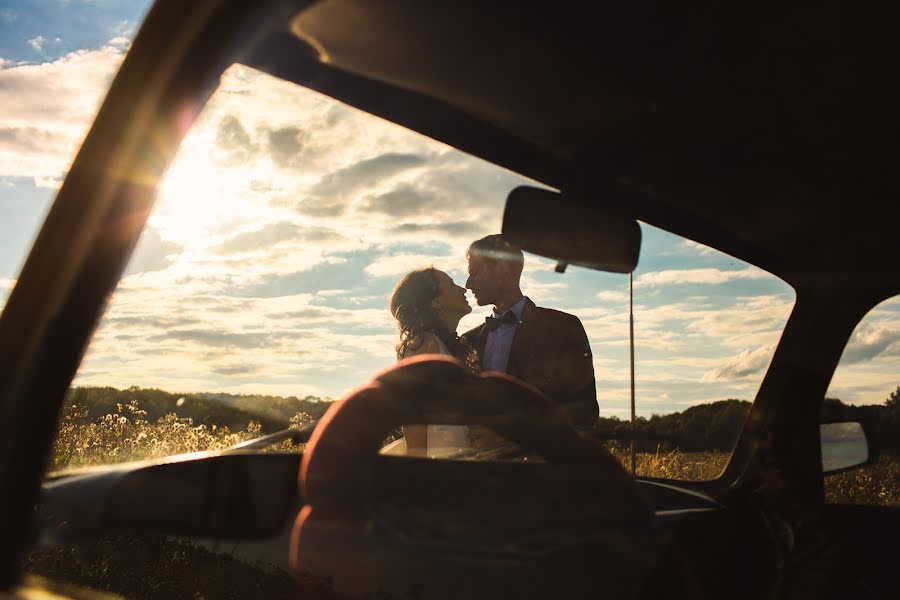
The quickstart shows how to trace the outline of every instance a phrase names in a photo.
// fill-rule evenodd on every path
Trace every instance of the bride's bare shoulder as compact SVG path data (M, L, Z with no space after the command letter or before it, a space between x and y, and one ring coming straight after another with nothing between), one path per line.
M436 335L430 332L424 332L411 339L406 349L404 357L408 357L423 354L441 353L441 349L439 340Z

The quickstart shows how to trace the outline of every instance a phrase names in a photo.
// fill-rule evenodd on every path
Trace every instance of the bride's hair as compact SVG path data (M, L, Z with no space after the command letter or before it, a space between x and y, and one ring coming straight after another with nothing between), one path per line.
M453 355L464 360L469 351L454 332L450 331L432 307L432 303L439 293L439 284L434 266L415 270L408 273L398 282L392 294L389 307L392 314L398 322L400 330L400 340L396 348L398 359L403 358L409 348L415 350L422 342L424 332L430 332L436 335Z

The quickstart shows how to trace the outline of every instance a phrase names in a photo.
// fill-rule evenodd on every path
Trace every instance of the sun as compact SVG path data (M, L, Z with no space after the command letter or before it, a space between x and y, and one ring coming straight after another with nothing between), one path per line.
M175 159L165 174L158 189L157 203L149 222L164 239L177 243L188 249L202 249L220 242L221 233L229 224L251 221L258 217L262 207L252 202L242 194L248 180L244 166L226 166L216 162L214 158L215 147L211 137L200 132L185 139Z

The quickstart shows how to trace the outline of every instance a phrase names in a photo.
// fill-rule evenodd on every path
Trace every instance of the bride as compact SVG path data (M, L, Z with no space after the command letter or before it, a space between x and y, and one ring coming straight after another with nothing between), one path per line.
M390 311L397 321L400 331L400 340L396 348L397 360L423 354L441 354L455 357L471 367L475 363L472 349L455 334L460 319L473 311L465 296L465 288L455 284L449 275L432 267L415 270L405 275L395 287L390 302ZM404 438L394 442L382 449L382 453L427 456L445 456L454 454L470 447L467 427L456 425L410 425L403 427Z

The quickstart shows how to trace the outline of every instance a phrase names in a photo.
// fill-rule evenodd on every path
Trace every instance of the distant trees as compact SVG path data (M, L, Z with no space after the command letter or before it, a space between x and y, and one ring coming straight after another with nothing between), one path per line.
M900 408L900 386L897 386L896 390L891 393L886 401L886 407L893 409Z
M84 422L94 422L106 415L122 413L122 406L136 405L146 414L143 418L152 423L167 415L173 414L180 419L191 419L194 424L229 428L234 431L246 429L250 420L259 423L264 434L289 427L299 413L309 414L309 420L320 419L332 401L310 396L304 398L257 395L216 394L212 393L178 394L157 389L133 387L122 390L110 387L74 387L70 391L65 403L79 407L79 421Z
M636 419L635 430L644 438L636 440L636 448L642 452L659 450L664 451L679 449L686 452L699 451L730 451L734 444L747 418L751 404L743 400L729 399L720 401L692 406L680 412ZM846 404L835 398L825 398L822 405L821 423L855 421L862 424L867 434L883 452L900 453L900 385L886 399L885 404L856 406ZM630 422L616 418L600 418L596 428L603 433L624 435L632 430Z
M329 398L211 393L177 394L157 389L132 387L124 390L108 387L77 387L70 390L65 413L72 422L91 423L110 415L123 414L123 407L139 407L146 421L153 423L168 415L191 420L196 425L226 427L233 431L245 431L250 422L258 423L262 434L268 433L320 418L332 403ZM731 450L747 418L751 404L745 400L728 399L720 401L692 406L680 412L637 419L634 427L643 438L635 441L640 452L680 450L686 452ZM821 415L821 422L857 421L862 423L868 435L877 440L882 450L900 453L900 385L888 397L883 405L852 406L834 398L824 398ZM594 429L605 435L625 437L631 432L631 422L613 417L601 417Z
M642 418L636 419L635 428L645 438L636 440L636 446L639 451L653 451L659 448L662 452L677 449L684 451L731 451L750 409L750 402L734 399L692 406L683 411L664 415L653 415L650 419ZM631 422L613 418L601 418L595 428L602 432L622 434L631 431Z
M833 398L825 398L822 408L822 422L838 422L855 421L861 423L867 435L882 452L900 453L900 385L894 391L889 394L883 405L863 405L859 406L844 404L841 400Z

